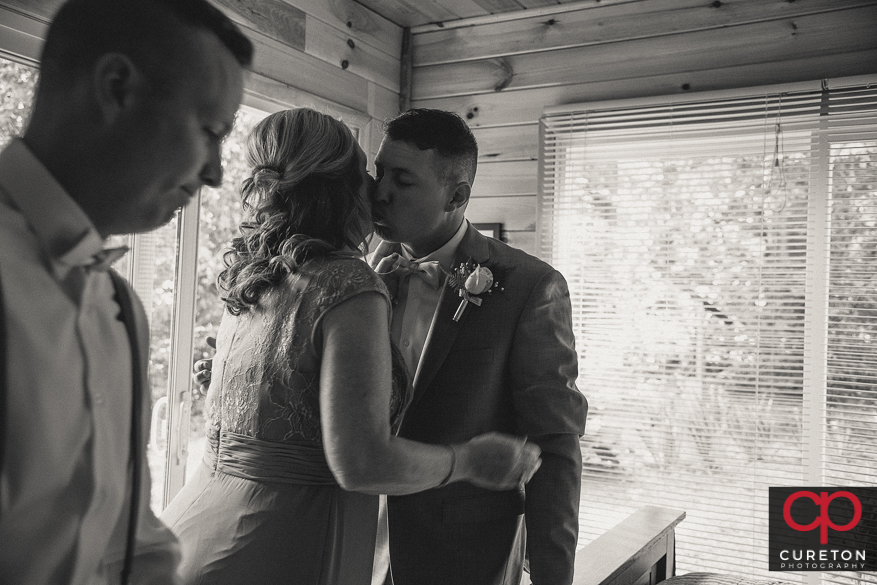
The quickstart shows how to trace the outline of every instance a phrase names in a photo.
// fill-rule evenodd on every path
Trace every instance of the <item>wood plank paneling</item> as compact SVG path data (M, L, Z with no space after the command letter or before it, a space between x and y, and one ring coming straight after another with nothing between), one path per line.
M374 161L376 157L383 138L383 121L376 119L372 119L369 123L369 141L367 147L363 146L367 156L367 165L370 172L375 173L376 169L375 168Z
M384 87L398 94L399 90L399 73L400 61L398 55L394 57L383 52L366 43L360 42L346 29L342 31L323 22L315 17L307 15L307 34L305 46L302 50L331 64L338 66Z
M367 155L369 169L374 171L374 159L379 149L383 136L383 123L399 114L398 103L398 95L379 86L370 87L375 96L370 96L370 113L372 118L368 126L368 142L363 147Z
M874 24L877 20L877 4L867 7L834 12L831 20L822 15L805 16L791 21L782 20L647 39L643 39L474 61L413 68L413 99L419 99L574 83L584 83L722 68L729 63L742 64L774 63L798 58L877 48L877 37L874 33Z
M410 29L413 34L418 34L443 29L465 28L477 26L489 25L532 17L549 17L559 14L576 11L597 6L601 7L613 4L656 0L559 0L558 4L549 4L529 9L510 12L490 14L440 23L428 23L418 26L414 26Z
M548 106L639 97L657 96L785 83L877 73L877 48L874 49L831 55L820 55L782 61L727 67L703 71L680 71L657 76L603 81L581 84L559 85L537 89L459 96L437 99L420 100L412 103L412 107L429 107L454 111L464 117L471 127L519 124L538 121L543 109Z
M269 113L292 107L309 107L316 110L338 116L356 126L364 126L372 119L367 112L354 109L334 101L316 95L287 84L271 79L255 73L250 73L247 80L245 92L245 103Z
M402 29L396 24L353 0L283 0L289 4L294 6L336 28L342 30L347 29L358 41L369 44L394 57L398 57L401 49Z
M256 46L252 70L264 76L315 95L363 112L367 112L368 98L368 81L364 78L312 56L289 47L258 32L240 25Z
M266 36L276 40L290 47L301 51L305 50L306 13L280 0L213 0L215 4L224 9L229 16L239 23L259 31Z
M473 223L503 223L503 230L522 231L531 231L535 229L536 215L536 198L534 194L529 196L497 197L471 197L465 216Z
M479 6L489 13L503 13L521 10L526 7L523 4L516 0L475 0Z
M340 30L347 29L359 42L368 44L393 57L398 57L401 46L401 27L352 0L267 0L247 0L240 2L233 0L211 0L218 6L224 6L230 10L236 8L231 4L239 4L243 6L252 6L257 13L261 10L263 4L279 14L283 14L281 4L313 16ZM65 0L2 0L0 4L11 7L36 17L48 23ZM258 14L251 14L254 21L259 19Z
M499 162L479 163L474 184L472 190L472 197L490 197L512 195L535 195L537 191L537 161L512 161L510 162Z
M280 0L215 0L218 7L233 18L255 45L254 64L245 81L248 104L270 112L290 106L307 106L340 116L363 130L368 129L372 113L383 118L397 107L398 95L392 88L398 74L398 65L394 58L354 38L354 48L347 45L348 35L292 5ZM55 0L0 0L0 42L8 53L35 63L47 28L48 15L53 14L59 2ZM325 53L322 58L307 53L308 26L312 26L310 33L327 39L353 52L347 71L329 62ZM312 4L320 9L324 17L329 7L324 0L292 0L303 6ZM384 22L399 34L400 29L370 13L376 23ZM342 0L332 0L328 3L343 7ZM327 51L325 44L312 52ZM361 6L354 11L369 12Z
M484 8L483 3L478 0L440 0L443 5L458 17L454 20L476 17L485 15L490 12Z
M871 0L812 0L793 2L785 0L737 0L733 2L708 3L701 0L663 0L659 2L640 1L608 6L593 5L597 10L585 9L549 17L540 16L483 26L440 30L414 35L413 41L418 66L498 57L515 54L662 36L700 30L726 27L769 20L796 18L805 15L874 4Z
M559 3L554 0L519 0L520 4L522 4L525 8L529 9L547 6L555 6Z
M13 8L35 17L43 22L48 23L57 11L66 0L2 0L2 5Z
M360 0L360 3L377 13L384 15L397 25L409 27L429 22L441 22L447 20L455 20L461 18L441 0ZM474 16L478 13L469 15Z
M38 66L44 40L49 25L43 21L38 20L14 10L0 6L0 44L4 56L9 56L15 59L33 66Z
M375 85L372 89L374 93L373 104L370 110L371 115L380 122L390 119L396 116L400 113L398 105L398 93L387 89L379 85Z
M246 0L246 4L236 0L215 0L221 9L244 30L255 31L285 46L315 57L338 69L350 72L369 81L373 81L398 92L398 80L399 60L365 43L358 43L348 29L338 29L280 0ZM262 39L253 35L249 35L254 42L259 43ZM260 58L258 44L256 50L256 60Z
M481 129L475 128L473 132L479 147L479 161L486 162L517 161L523 160L527 161L536 160L538 148L538 124L533 123L522 125L497 127Z

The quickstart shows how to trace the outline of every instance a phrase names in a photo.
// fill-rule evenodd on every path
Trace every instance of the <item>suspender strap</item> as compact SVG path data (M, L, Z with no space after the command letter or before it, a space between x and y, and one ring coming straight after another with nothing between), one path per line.
M130 459L133 464L131 500L124 562L121 577L121 585L127 585L131 571L136 539L138 514L140 505L142 470L142 451L141 444L143 386L139 347L137 336L134 306L125 281L116 271L110 269L108 272L113 283L116 299L119 305L128 336L131 353L133 390L132 399L130 446Z

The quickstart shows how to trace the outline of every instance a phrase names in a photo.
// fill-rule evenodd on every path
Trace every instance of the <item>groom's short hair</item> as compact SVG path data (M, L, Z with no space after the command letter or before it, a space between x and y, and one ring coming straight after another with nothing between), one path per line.
M384 130L385 136L391 140L407 142L414 145L421 150L434 150L442 165L437 171L442 179L447 183L465 180L471 185L474 181L477 167L478 147L474 136L465 121L455 113L437 109L415 108L407 111L385 123Z

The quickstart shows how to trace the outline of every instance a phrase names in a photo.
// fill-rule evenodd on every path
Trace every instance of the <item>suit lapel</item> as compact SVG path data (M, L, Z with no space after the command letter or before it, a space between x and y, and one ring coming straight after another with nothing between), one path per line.
M437 372L444 362L460 330L465 324L472 307L468 307L458 322L453 321L453 317L461 301L456 291L444 284L433 320L413 382L414 392L412 404L417 401L420 396L431 383ZM453 267L457 267L462 263L472 261L479 264L485 264L489 259L488 240L470 225L455 254Z

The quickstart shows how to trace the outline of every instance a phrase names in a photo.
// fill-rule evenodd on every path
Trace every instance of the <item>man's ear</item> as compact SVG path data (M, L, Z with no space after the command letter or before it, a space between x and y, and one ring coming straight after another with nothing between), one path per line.
M128 56L120 53L108 53L100 57L96 62L93 68L93 88L96 102L105 123L111 123L125 110L131 106L144 81L143 76Z
M466 206L469 200L471 193L471 185L466 181L460 181L454 186L454 190L447 206L447 211L452 211Z

